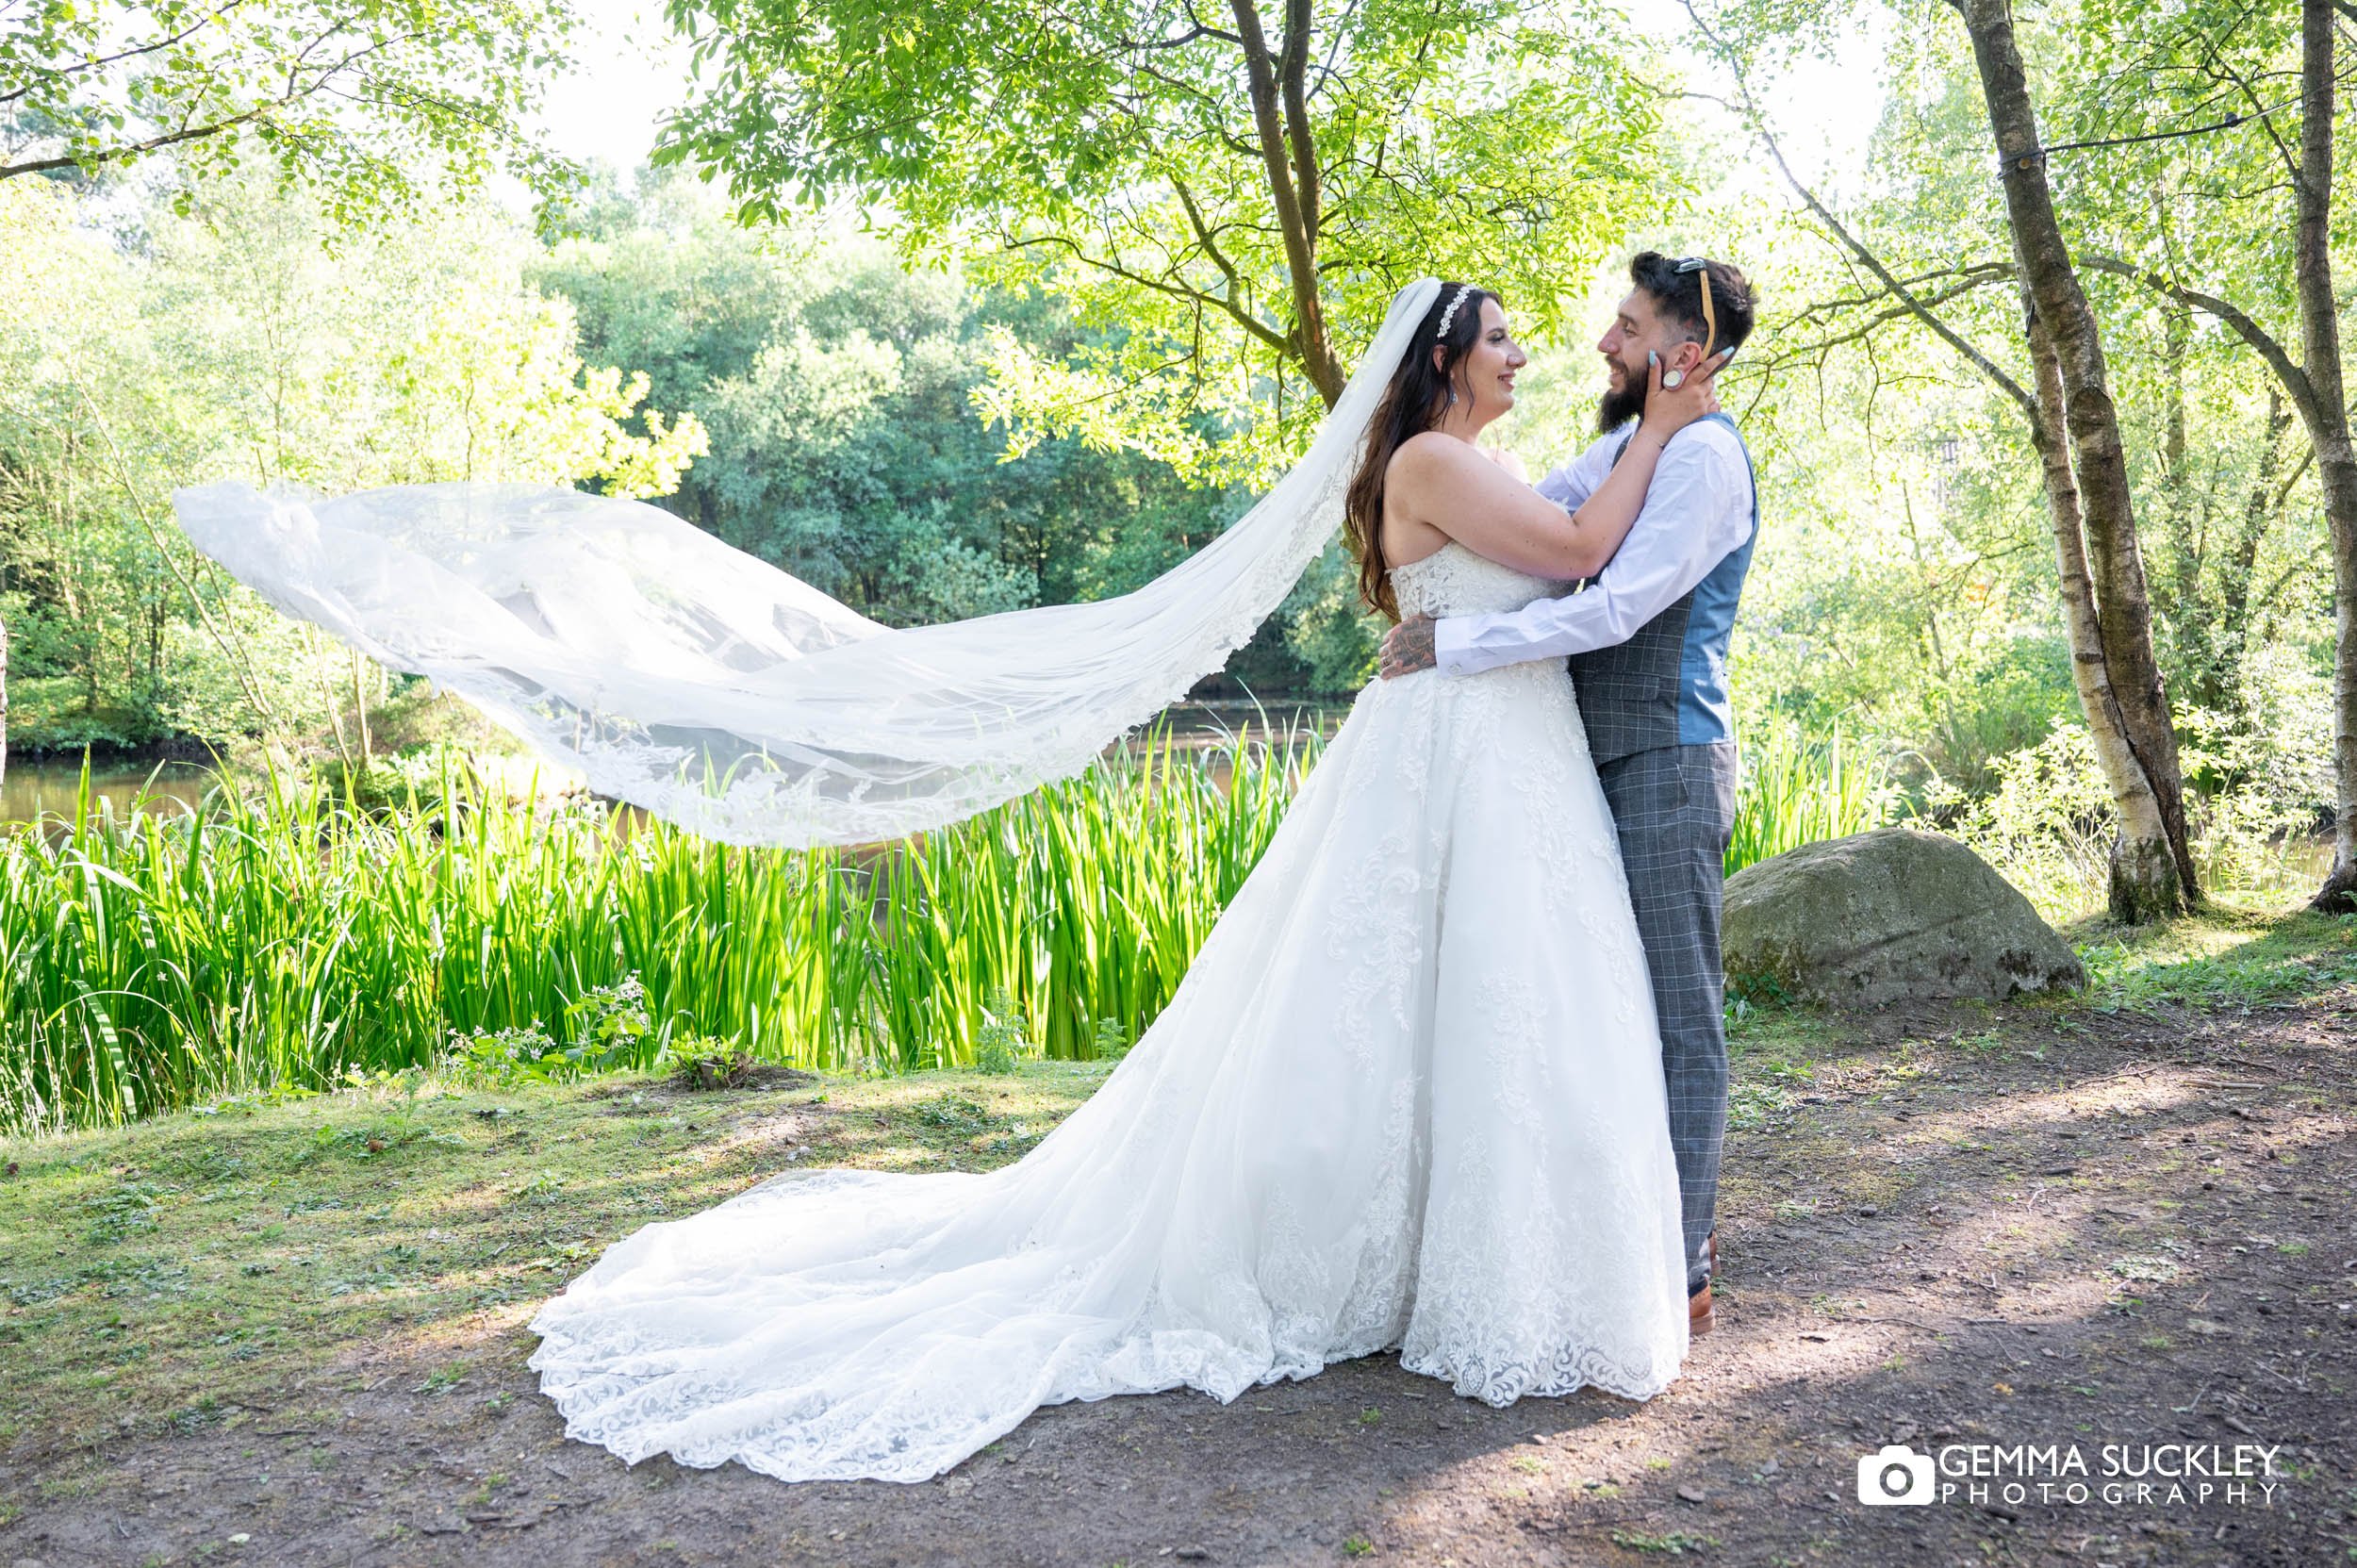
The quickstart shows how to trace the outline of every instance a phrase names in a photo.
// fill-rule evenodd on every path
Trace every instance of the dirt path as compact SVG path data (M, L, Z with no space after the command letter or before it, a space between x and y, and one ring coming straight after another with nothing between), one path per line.
M43 1452L39 1433L21 1433L0 1472L0 1566L227 1561L315 1564L1068 1564L1404 1562L1433 1565L1640 1563L1684 1555L1721 1563L2321 1563L2357 1559L2357 1241L2349 1197L2357 1187L2357 988L2341 978L2276 1005L2118 1012L2008 1008L1840 1025L1805 1020L1743 1046L1722 1211L1721 1329L1697 1342L1683 1379L1647 1406L1591 1395L1491 1410L1377 1357L1220 1405L1185 1393L1042 1411L1002 1444L928 1485L783 1485L734 1466L697 1472L660 1458L633 1467L567 1440L525 1368L524 1302L480 1344L461 1398L416 1351L351 1346L280 1410L249 1409L236 1424ZM2093 1467L2104 1444L2272 1446L2272 1496L2089 1503L1955 1499L1925 1508L1860 1506L1856 1461L1884 1444L2076 1443Z

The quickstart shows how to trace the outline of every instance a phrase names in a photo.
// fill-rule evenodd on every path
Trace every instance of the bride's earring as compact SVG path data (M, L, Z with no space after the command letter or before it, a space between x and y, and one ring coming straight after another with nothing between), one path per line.
M1450 406L1454 406L1459 400L1456 388L1452 386L1447 392L1447 402Z

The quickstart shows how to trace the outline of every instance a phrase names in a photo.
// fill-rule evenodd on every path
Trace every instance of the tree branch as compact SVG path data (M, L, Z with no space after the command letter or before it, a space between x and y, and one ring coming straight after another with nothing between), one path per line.
M165 49L185 41L241 4L243 0L229 1L180 32L147 43L126 48L109 56L87 58L65 67L45 67L38 69L33 79L17 89L0 93L0 106L29 94L40 78L55 81Z
M1319 233L1322 176L1306 103L1304 80L1309 59L1313 8L1311 0L1288 0L1285 41L1277 70L1282 93L1287 132L1294 170L1297 196L1307 236L1313 252Z
M1011 251L1043 246L1060 247L1068 252L1073 261L1193 305L1215 305L1239 322L1251 335L1280 354L1291 354L1294 347L1291 340L1243 310L1240 304L1231 304L1214 295L1180 283L1154 278L1112 259L1095 256L1068 236L1058 234L1021 238L1001 232L998 242Z
M189 124L196 110L193 103L179 128L140 142L99 150L85 157L68 155L0 167L0 180L25 174L131 159L172 145L203 140L268 117L273 111L315 94L339 95L328 91L335 78L368 58L416 39L420 34L403 34L374 41L326 66L305 67L308 56L332 39L339 29L331 29L311 40L288 65L286 90L281 95L231 117L199 126ZM306 68L313 74L305 80Z
M1197 299L1220 305L1222 311L1271 347L1282 351L1285 339L1246 310L1240 296L1241 283L1239 272L1220 250L1186 184L1174 177L1172 183L1189 220L1190 225L1206 254L1226 278L1228 287L1226 298L1197 294Z
M1813 212L1890 294L1904 303L1918 319L2015 402L2035 429L2041 418L2037 401L2009 375L1938 318L1835 217L1814 192L1798 180L1750 94L1746 78L1732 51L1701 16L1692 0L1681 0L1690 19L1728 66L1743 100L1741 114L1766 147L1787 183Z
M1230 0L1247 66L1247 81L1261 152L1290 273L1294 309L1294 344L1307 375L1329 407L1338 400L1345 378L1327 340L1315 267L1313 239L1305 219L1287 157L1276 60L1269 50L1255 0Z
M2157 273L2120 259L2098 254L2081 254L2079 263L2091 270L2125 277L2180 304L2204 311L2225 323L2267 363L2301 412L2303 422L2312 430L2316 428L2316 403L2314 388L2304 370L2292 359L2283 345L2245 312L2225 300L2174 283Z
M1977 274L1937 294L1880 311L1856 327L1832 335L1792 350L1773 353L1766 359L1769 367L1805 362L1814 355L1821 356L1835 348L1867 340L1876 329L1909 318L1993 283L2009 279L2015 274L2011 264L1993 264L1986 269L1975 270ZM1835 307L1831 305L1812 305L1786 324L1795 324ZM1872 304L1872 300L1836 302L1846 308Z
M0 180L31 173L83 167L117 160L127 160L168 146L208 138L262 117L269 109L280 107L286 100L278 100L225 120L191 129L187 127L137 143L100 150L85 158L68 155L8 165L0 165Z

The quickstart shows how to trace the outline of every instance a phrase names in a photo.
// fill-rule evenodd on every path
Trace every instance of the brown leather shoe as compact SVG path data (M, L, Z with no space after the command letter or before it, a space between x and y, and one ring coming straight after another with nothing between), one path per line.
M1711 1331L1715 1327L1715 1315L1709 1280L1707 1277L1703 1286L1689 1296L1689 1336ZM1706 1240L1706 1268L1712 1276L1716 1271L1715 1230Z

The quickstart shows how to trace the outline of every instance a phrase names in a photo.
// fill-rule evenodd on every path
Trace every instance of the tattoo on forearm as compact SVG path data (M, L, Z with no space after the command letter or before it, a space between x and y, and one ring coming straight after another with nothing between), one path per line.
M1383 652L1382 673L1387 677L1411 673L1434 668L1436 663L1435 643L1435 622L1427 619L1402 622L1388 635Z

